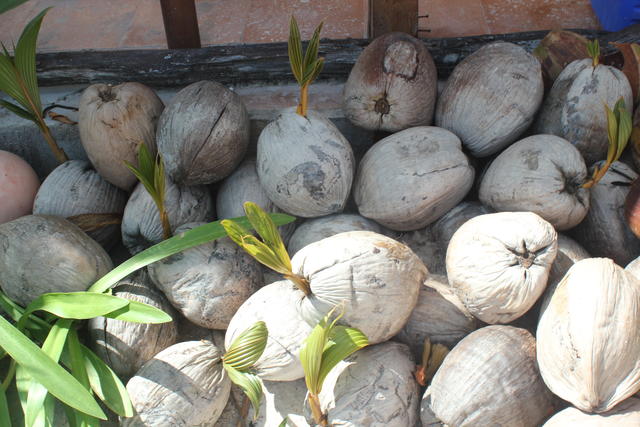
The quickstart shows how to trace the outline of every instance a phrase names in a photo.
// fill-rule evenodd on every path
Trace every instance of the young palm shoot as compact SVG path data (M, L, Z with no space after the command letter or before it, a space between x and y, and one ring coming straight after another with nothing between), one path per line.
M252 368L261 356L266 346L268 335L268 331L265 322L259 321L239 335L233 342L226 353L223 357L223 366L229 376L230 380L242 389L253 406L254 412L254 422L257 418L263 393L262 388L262 379L252 372ZM246 418L246 408L243 404L242 413L242 418Z
M632 131L632 124L631 113L626 109L624 100L621 97L616 103L612 111L606 104L605 107L607 118L609 146L605 163L601 166L595 165L592 177L581 186L584 188L590 188L596 185L605 175L612 164L620 158L627 144Z
M595 68L598 64L599 66L600 52L600 47L599 43L597 39L594 39L594 40L587 42L587 51L589 56L592 60L592 66Z
M316 423L322 426L329 426L327 414L322 411L319 398L323 383L329 372L341 361L358 350L368 345L368 339L360 330L336 324L344 313L343 306L341 313L331 320L337 305L316 325L306 340L300 352L300 357L305 374L305 380L308 391L308 398L313 417Z
M297 114L306 117L307 113L308 97L308 87L317 77L323 68L324 62L324 58L318 58L319 36L323 23L319 24L310 40L306 51L303 58L301 37L298 25L293 15L290 21L290 32L288 42L288 51L289 59L292 71L300 87L300 97L299 104L296 110Z
M35 60L35 53L38 34L42 21L49 8L47 8L30 21L24 29L11 56L6 47L2 44L3 51L0 55L0 92L4 92L18 104L4 100L0 100L0 105L20 117L35 122L59 163L65 163L68 159L66 153L58 145L45 121L38 87Z
M311 294L310 286L308 280L300 275L293 272L289 255L273 221L259 206L252 202L245 202L244 207L247 218L262 239L261 241L242 226L232 220L222 220L221 224L231 239L256 260L266 266L279 273L292 282L307 296Z
M148 149L144 143L140 143L138 151L138 168L127 162L124 163L134 174L143 185L155 203L158 209L163 231L163 236L164 240L168 239L172 237L171 227L165 205L165 174L164 163L159 152L154 162Z
M430 340L427 336L424 341L421 364L417 365L414 375L419 385L424 386L431 380L442 363L449 351L447 347L441 344L432 345Z

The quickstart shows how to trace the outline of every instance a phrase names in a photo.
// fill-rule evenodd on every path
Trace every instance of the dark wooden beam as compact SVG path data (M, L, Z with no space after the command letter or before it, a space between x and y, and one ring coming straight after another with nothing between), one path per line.
M43 86L98 83L115 83L135 81L156 87L183 86L201 80L214 80L226 85L294 82L288 61L286 43L269 43L213 46L199 49L92 51L62 52L38 54L36 58L39 83ZM548 31L533 32L453 38L423 39L432 55L441 78L447 77L458 62L487 43L500 40L517 44L531 51ZM370 41L351 39L347 40L321 40L320 55L325 58L325 66L318 80L345 80L359 55ZM591 30L575 30L591 38L599 38L605 55L616 50L607 42L620 40L640 42L640 24L634 32L613 33Z
M196 48L200 48L201 44L195 5L195 0L160 0L168 49Z
M418 28L418 0L370 0L369 5L370 16L369 21L369 38L375 38L385 33L394 32L404 32L416 36Z

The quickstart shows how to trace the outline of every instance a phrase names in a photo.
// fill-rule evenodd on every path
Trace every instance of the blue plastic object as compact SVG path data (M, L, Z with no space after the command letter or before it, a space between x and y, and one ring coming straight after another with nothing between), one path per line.
M592 6L598 18L603 29L610 31L617 31L625 28L630 25L640 22L640 0L591 0Z

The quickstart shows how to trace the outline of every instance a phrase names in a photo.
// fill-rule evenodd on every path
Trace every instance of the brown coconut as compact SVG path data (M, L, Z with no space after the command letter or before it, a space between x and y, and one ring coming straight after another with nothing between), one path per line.
M84 291L113 268L111 260L103 248L95 241L70 222L60 217L43 215L28 215L0 225L0 285L9 298L24 307L42 293Z
M579 149L589 166L597 161L606 159L608 144L607 117L603 106L603 102L613 109L616 102L622 97L628 109L633 106L632 90L627 78L621 71L613 67L600 64L594 67L590 58L571 62L559 75L544 101L534 127L536 133L557 135L568 140Z
M462 150L461 143L457 136L447 130L435 127L414 127L394 134L377 142L365 155L360 163L354 185L354 198L361 215L374 220L388 228L400 231L414 230L425 227L443 215L461 201L472 186L475 172Z
M447 425L461 427L481 426L538 427L553 411L552 396L542 380L536 361L536 340L528 331L510 326L497 325L481 328L464 338L446 357L431 382L431 408L437 418Z
M142 184L138 184L129 199L125 207L122 223L122 241L133 255L149 247L162 241L163 231L157 207L153 200ZM206 186L184 186L176 184L167 175L165 194L165 205L171 228L173 232L181 225L192 222L205 222L213 220L215 213L212 197L209 190Z
M200 81L185 87L176 94L161 116L158 125L157 137L158 151L162 154L167 172L175 182L184 185L203 185L218 181L229 175L238 165L244 156L249 142L249 118L248 113L241 99L236 93L213 81Z
M498 152L518 138L531 124L542 101L544 89L540 64L537 59L522 48L511 43L495 42L486 45L466 58L456 66L446 83L437 103L435 117L435 125L451 131L461 139L464 146L476 157L485 157Z
M144 143L153 155L156 151L156 142L155 137L157 121L164 108L164 104L152 89L140 83L129 82L114 86L103 84L94 84L85 89L79 102L79 113L78 126L82 144L91 162L102 177L109 182L127 191L135 185L136 179L132 172L125 166L124 161L137 165L138 144Z
M146 362L158 353L176 342L177 336L176 314L167 300L152 284L145 270L141 269L135 274L120 281L114 288L113 294L119 297L153 306L169 314L174 320L170 322L155 324L128 322L110 318L98 317L89 320L88 325L92 348L114 371L120 378L127 379L134 375L142 366Z
M379 130L393 132L416 126L427 126L431 124L435 105L437 85L437 71L431 55L422 41L407 34L395 32L376 37L361 53L351 71L344 87L343 108L348 119L357 126L370 130Z
M59 166L50 173L42 184L35 198L33 209L34 214L53 215L64 217L84 228L87 234L107 249L113 246L118 240L120 236L120 224L128 196L124 191L105 180L94 170L88 162L79 160L71 160Z

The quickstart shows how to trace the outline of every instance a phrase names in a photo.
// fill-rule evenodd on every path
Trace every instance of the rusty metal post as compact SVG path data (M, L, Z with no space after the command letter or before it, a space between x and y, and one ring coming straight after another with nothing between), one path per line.
M404 32L416 36L418 28L418 0L369 0L369 7L370 14L369 23L369 38L374 38L386 33L397 31Z
M200 48L201 44L195 5L195 0L160 0L164 25L168 48L172 49L187 48Z

